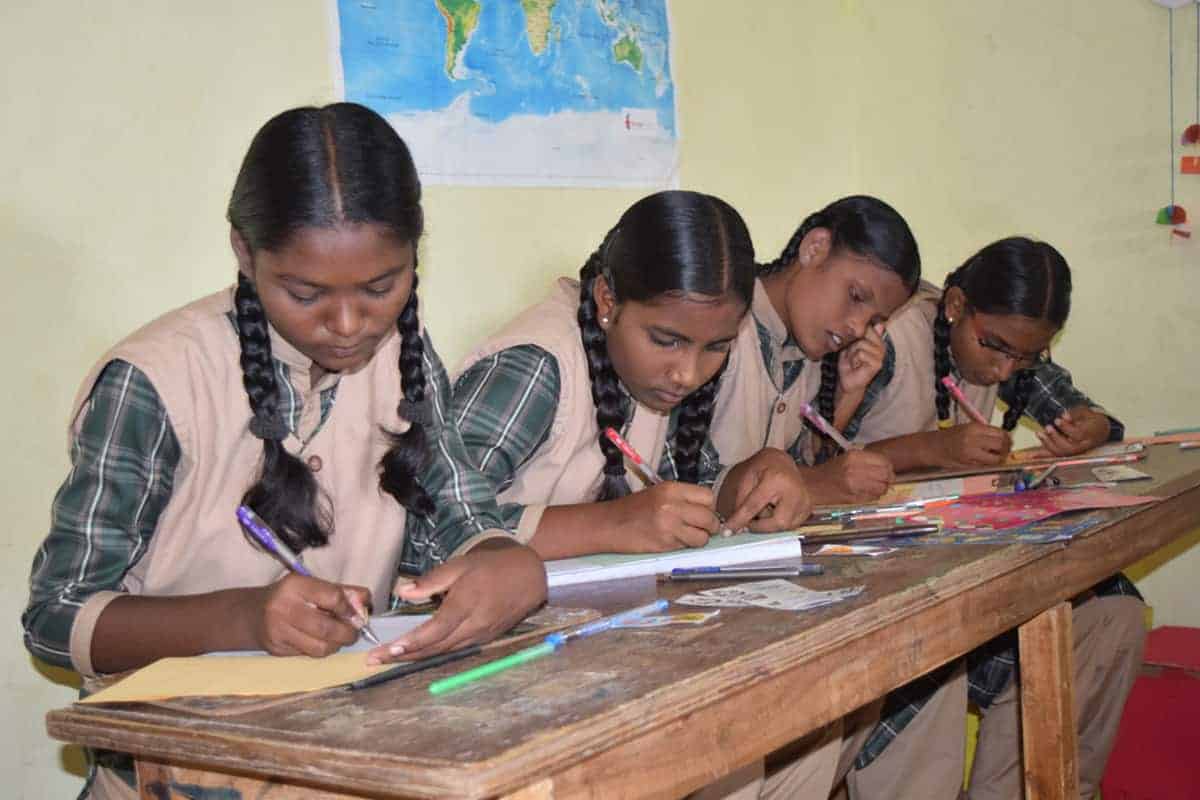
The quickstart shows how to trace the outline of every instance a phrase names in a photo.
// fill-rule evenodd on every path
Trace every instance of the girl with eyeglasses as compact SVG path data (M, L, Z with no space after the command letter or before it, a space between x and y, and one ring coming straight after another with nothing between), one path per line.
M1069 315L1071 274L1063 255L1046 243L1013 236L988 245L947 276L943 292L925 283L907 307L890 320L882 380L868 390L858 413L863 419L855 440L890 458L897 472L925 467L949 467L1000 464L1012 448L1011 432L1024 414L1037 423L1040 442L1055 455L1073 454L1123 437L1124 427L1074 386L1068 371L1050 360L1047 348ZM968 796L972 800L1019 799L1022 784L1015 630L968 654L965 664L952 664L892 693L885 704L882 721L868 738L847 781L880 789L874 796L900 796L891 778L903 773L899 765L921 762L927 797L958 797L965 756L962 733L950 738L927 734L949 713L961 720L969 698L982 714ZM1073 614L1075 689L1079 751L1080 798L1095 794L1117 731L1122 708L1139 668L1145 638L1144 605L1132 582L1118 574L1075 599ZM950 375L985 419L990 419L998 398L1008 406L999 427L972 421L953 400L941 381Z
M1048 358L1049 343L1065 323L1070 307L1071 277L1066 261L1051 245L1016 236L988 245L947 276L943 292L925 283L907 308L888 323L889 348L885 359L895 362L890 381L872 397L869 391L858 411L863 420L856 440L890 459L897 472L930 467L986 466L1001 463L1012 448L1012 431L1023 415L1037 423L1036 436L1055 455L1071 455L1123 437L1124 427L1074 386L1069 372ZM1008 406L999 427L973 421L953 401L942 380L950 375L985 418L990 418L998 398Z

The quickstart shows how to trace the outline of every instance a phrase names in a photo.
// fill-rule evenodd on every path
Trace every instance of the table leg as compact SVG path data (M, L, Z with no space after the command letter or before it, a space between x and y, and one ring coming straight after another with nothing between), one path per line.
M1074 708L1072 649L1072 608L1069 602L1063 602L1038 615L1019 628L1022 729L1026 797L1030 800L1078 800L1078 757Z

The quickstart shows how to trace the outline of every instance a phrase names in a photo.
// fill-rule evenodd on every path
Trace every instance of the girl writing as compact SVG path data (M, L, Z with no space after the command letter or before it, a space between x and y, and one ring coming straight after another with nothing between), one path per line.
M90 677L137 667L158 659L221 650L262 649L274 654L323 656L356 639L368 608L388 606L400 565L428 573L394 587L408 601L444 592L444 603L431 622L370 655L376 661L425 655L494 636L545 599L545 575L537 556L504 530L490 486L468 463L448 414L449 382L418 317L417 243L423 228L419 181L407 148L382 117L358 105L289 110L271 120L255 135L237 178L228 211L238 284L154 320L106 353L83 381L71 418L71 470L53 502L51 531L34 559L29 603L23 616L26 643L32 654ZM250 507L325 580L289 574L270 556L250 549L234 514L240 504ZM93 771L92 796L133 796L132 772Z
M799 473L783 452L768 450L732 468L725 476L707 435L719 375L750 300L754 250L738 213L716 197L674 190L649 196L631 206L582 268L579 281L561 280L549 299L526 311L469 356L454 386L454 415L475 465L496 484L506 521L545 559L600 552L645 552L700 546L723 527L764 531L786 529L808 516L809 501ZM662 483L629 471L621 451L604 434L610 427L626 438Z
M897 364L878 394L863 399L858 440L889 459L898 471L924 467L952 467L999 464L1012 447L1011 432L1024 414L1037 423L1040 442L1056 456L1077 453L1123 436L1123 427L1074 386L1067 371L1049 359L1049 344L1068 318L1072 275L1065 258L1049 244L1014 236L988 245L948 275L943 292L924 284L911 304L888 324L889 354ZM906 761L927 746L922 758L930 775L941 774L940 788L919 796L955 797L962 775L961 731L951 740L928 734L925 718L939 714L921 706L935 694L944 707L947 694L957 695L957 709L964 709L968 695L983 713L970 784L970 798L1018 798L1022 790L1017 683L1013 675L1015 637L1007 634L968 656L966 681L960 669L952 679L922 680L900 690L885 708L885 722L869 739L850 780L865 786L892 787L882 776L900 774L891 756L899 752ZM1134 586L1119 574L1076 600L1073 616L1076 707L1080 748L1079 769L1081 797L1091 797L1097 790L1125 701L1139 666L1145 637L1144 606ZM973 420L953 401L942 380L950 375L985 420L991 419L997 398L1008 406L1000 426ZM886 787L874 796L899 796ZM893 718L887 707L900 709Z

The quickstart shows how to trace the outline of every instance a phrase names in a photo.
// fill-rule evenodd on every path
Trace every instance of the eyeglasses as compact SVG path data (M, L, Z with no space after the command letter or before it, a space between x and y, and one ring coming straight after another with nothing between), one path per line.
M1026 354L1017 352L999 343L986 338L986 333L979 330L972 314L968 319L978 344L983 348L997 354L1011 362L1019 369L1026 369L1049 362L1050 356L1048 349L1034 354Z

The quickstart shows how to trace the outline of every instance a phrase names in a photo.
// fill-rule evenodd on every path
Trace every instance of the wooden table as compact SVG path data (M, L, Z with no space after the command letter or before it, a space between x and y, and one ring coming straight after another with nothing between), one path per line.
M817 589L865 582L868 590L852 601L799 615L760 609L728 609L706 627L616 631L575 643L557 654L438 698L425 692L430 680L462 669L461 664L357 693L342 693L224 718L207 718L150 705L65 708L48 714L48 730L56 739L137 754L144 797L173 797L168 777L241 788L243 797L455 797L459 798L678 797L884 695L886 692L1020 625L1027 783L1030 797L1071 797L1076 778L1071 702L1070 598L1195 528L1200 518L1200 452L1181 452L1173 445L1155 447L1141 467L1156 479L1123 486L1165 498L1154 505L1111 512L1112 522L1068 543L930 547L907 550L879 559L830 559L824 577L804 581ZM647 601L657 589L648 579L554 593L553 603L611 610ZM661 596L674 597L688 589L666 586Z

